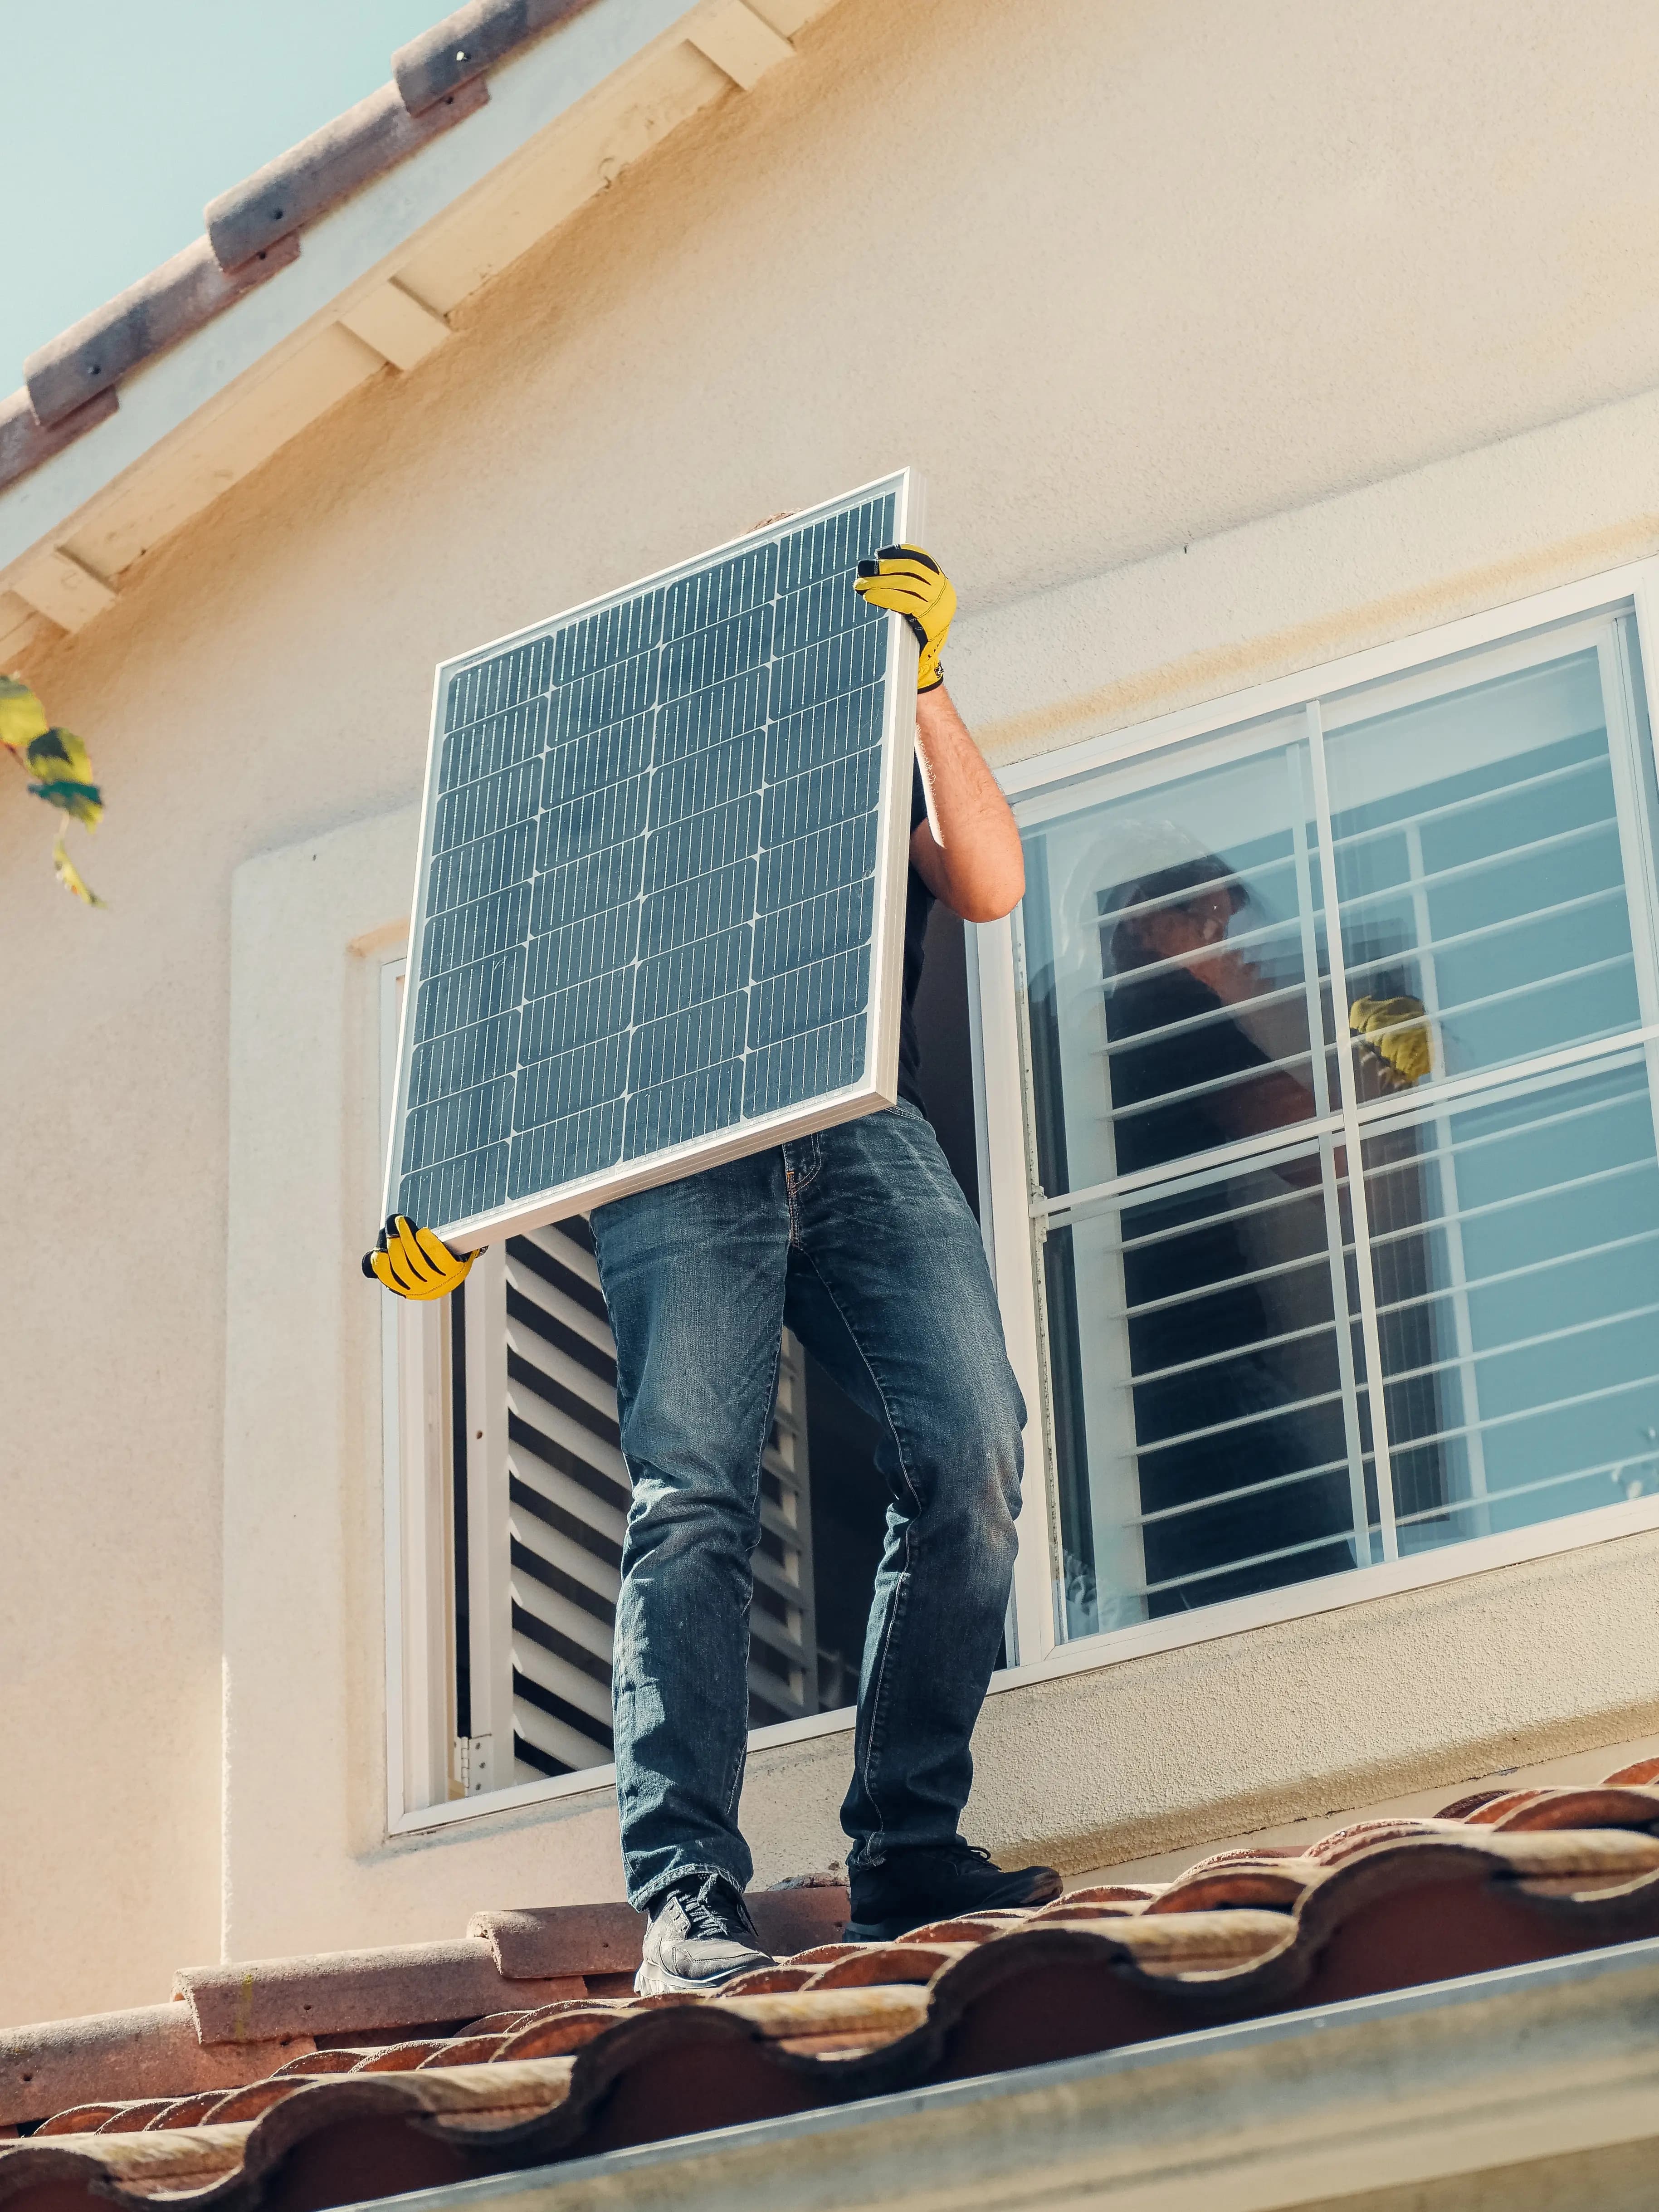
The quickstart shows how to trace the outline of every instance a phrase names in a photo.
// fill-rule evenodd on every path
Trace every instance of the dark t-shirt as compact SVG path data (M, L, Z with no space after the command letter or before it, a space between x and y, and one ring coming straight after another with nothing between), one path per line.
M936 898L912 866L908 871L905 925L902 998L900 1031L898 1095L926 1112L920 1086L920 1045L913 1009L924 965L926 931ZM910 834L927 818L926 799L918 766L913 766L913 787Z
M1116 1120L1116 1172L1124 1176L1225 1144L1237 1133L1220 1118L1220 1098L1214 1091L1186 1097L1174 1095L1230 1077L1243 1078L1272 1064L1235 1019L1224 1016L1223 1000L1206 985L1184 969L1169 967L1138 981L1133 975L1116 981L1106 1003L1107 1032L1115 1049L1110 1059L1112 1104ZM1185 1022L1196 1025L1158 1035ZM1131 1045L1127 1041L1144 1035L1148 1042Z
M1175 968L1118 980L1106 1002L1117 1173L1130 1174L1206 1152L1237 1133L1220 1117L1217 1091L1180 1095L1227 1077L1245 1078L1271 1065L1212 990L1185 969ZM1124 1216L1126 1289L1132 1306L1146 1309L1130 1327L1137 1368L1143 1371L1191 1359L1201 1350L1253 1341L1267 1332L1265 1310L1249 1278L1251 1270L1231 1214L1231 1186L1224 1182L1213 1188L1129 1206ZM1200 1285L1213 1286L1200 1306L1171 1301L1189 1299Z

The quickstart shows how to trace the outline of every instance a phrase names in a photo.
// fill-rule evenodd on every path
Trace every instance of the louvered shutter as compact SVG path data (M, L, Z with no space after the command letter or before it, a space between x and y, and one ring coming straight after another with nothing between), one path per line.
M480 1256L465 1290L465 1523L456 1548L465 1554L466 1617L458 1620L457 1650L465 1680L465 1786L470 1795L603 1765L612 1758L610 1686L614 1623L629 1483L618 1439L614 1346L586 1225L574 1219L518 1236ZM799 1346L785 1334L775 1423L764 1452L750 1666L751 1725L764 1725L815 1711L817 1669L804 1364Z

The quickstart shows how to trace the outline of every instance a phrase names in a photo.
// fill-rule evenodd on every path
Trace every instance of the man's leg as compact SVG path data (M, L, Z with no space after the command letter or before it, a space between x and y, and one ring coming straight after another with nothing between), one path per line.
M621 1439L633 1482L615 1631L613 1692L617 1790L628 1897L638 1909L689 1880L718 1875L742 1893L753 1866L735 1821L746 1746L750 1554L759 1534L759 1462L769 1430L782 1318L790 1215L780 1153L775 1150L595 1208L591 1223L617 1346Z
M890 1492L886 1534L862 1664L853 1784L842 1808L858 1920L860 1873L909 1856L952 1848L973 1776L969 1740L999 1650L1012 1581L1025 1409L1009 1363L977 1227L925 1118L904 1105L787 1147L798 1227L787 1311L792 1325L852 1395L874 1413L885 1431L877 1456Z

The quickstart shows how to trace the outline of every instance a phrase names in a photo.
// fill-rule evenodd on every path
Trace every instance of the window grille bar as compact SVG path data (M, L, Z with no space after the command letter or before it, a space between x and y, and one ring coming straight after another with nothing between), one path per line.
M1227 933L1225 942L1228 951L1250 950L1274 939L1288 936L1298 927L1297 917L1287 916L1261 924L1253 929ZM1191 956L1172 955L1139 964L1133 971L1137 981L1152 980L1189 967ZM1154 902L1162 906L1189 902L1201 893L1202 885ZM1115 924L1125 914L1140 909L1115 909L1098 918L1102 928ZM1103 974L1092 988L1109 995L1117 978Z
M1440 1210L1422 1223L1398 1231L1380 1231L1370 1240L1373 1250L1405 1237L1454 1222L1461 1224L1490 1218L1522 1206L1543 1202L1632 1175L1654 1175L1657 1164L1649 1157L1532 1188L1468 1206ZM1375 1183L1395 1170L1392 1168L1367 1171L1366 1182Z
M1564 766L1492 786L1462 799L1445 802L1364 830L1336 833L1333 840L1337 850L1351 849L1365 842L1401 834L1407 826L1443 822L1492 805L1495 801L1507 800L1521 793L1604 771L1608 764L1607 753L1597 753ZM1590 737L1601 732L1586 731L1577 734ZM1340 742L1345 732L1338 732Z
M1659 1238L1659 1230L1650 1230L1587 1247L1469 1279L1468 1289L1475 1291L1558 1267L1565 1267ZM1443 1286L1403 1299L1379 1303L1379 1314L1389 1315L1434 1303L1448 1295Z
M1543 1403L1488 1417L1482 1425L1486 1433L1524 1421L1533 1421L1645 1388L1659 1386L1659 1371ZM1397 1449L1402 1453L1417 1453L1431 1446L1464 1437L1469 1433L1469 1424L1458 1424L1421 1436L1401 1440Z
M1419 945L1363 962L1347 963L1348 979L1380 969L1398 968L1420 959L1425 951L1440 954L1504 936L1529 927L1559 920L1564 916L1607 904L1625 905L1627 900L1625 887L1620 884L1493 922L1437 939L1420 930Z
M1634 968L1633 954L1626 951L1571 969L1552 973L1473 999L1457 1001L1443 1007L1437 1018L1447 1026L1463 1018L1518 999L1528 997L1620 968ZM1415 957L1420 960L1437 949L1431 944L1421 947Z
M1472 1368L1478 1364L1541 1348L1601 1329L1616 1327L1659 1313L1659 1301L1565 1325L1550 1331L1503 1344L1458 1351L1445 1358L1391 1372L1385 1377L1389 1388L1443 1373ZM1452 1297L1453 1288L1449 1285L1441 1295Z
M1345 970L1342 921L1344 914L1333 846L1333 822L1321 706L1315 699L1306 703L1305 716L1326 926L1325 939L1334 1007L1346 1010L1350 1002ZM1371 1456L1376 1468L1379 1537L1385 1562L1399 1556L1394 1515L1394 1486L1385 1409L1370 1421ZM1362 1258L1355 1271L1360 1308L1359 1322L1367 1375L1381 1376L1384 1370L1372 1267ZM1342 1121L1349 1158L1360 1158L1357 1090L1352 1052L1340 1048L1336 1054ZM1370 1249L1370 1212L1364 1176L1349 1178L1349 1200L1356 1246L1364 1252Z
M1314 1551L1328 1550L1336 1544L1352 1540L1340 1534L1322 1535L1290 1545L1133 1588L1125 1594L1132 1597L1150 1597L1206 1580L1243 1573L1249 1570Z
M1652 1028L1620 1028L1595 1033L1569 1046L1466 1075L1437 1079L1431 1093L1412 1091L1388 1093L1360 1105L1361 1127L1369 1136L1424 1117L1431 1111L1459 1109L1498 1097L1536 1097L1590 1076L1638 1064L1659 1041L1659 1025Z
M1305 985L1300 981L1255 994L1239 1007L1224 1002L1214 1012L1191 1016L1092 1048L1096 1056L1109 1059L1179 1035L1196 1032L1235 1020L1240 1011L1255 1011L1307 998ZM1202 983L1202 963L1195 961L1188 964L1188 972ZM1297 1055L1297 1062L1269 1061L1268 1067L1296 1064L1310 1055ZM1177 1093L1162 1094L1152 1103L1161 1106ZM1149 969L1140 968L1133 971L1138 982L1146 976ZM1236 939L1226 939L1229 951L1235 948ZM1249 1079L1268 1070L1252 1071ZM1124 1109L1118 1109L1115 1118L1122 1119Z
M1592 1467L1578 1468L1522 1484L1501 1487L1489 1492L1489 1504L1496 1505L1575 1483L1606 1477L1616 1479L1629 1468L1638 1465L1653 1467L1659 1474L1659 1459L1651 1447L1647 1452L1638 1451ZM1450 1500L1444 1504L1401 1517L1401 1527L1467 1512L1474 1501Z
M1407 833L1407 848L1411 874L1414 931L1424 949L1419 957L1418 969L1425 1009L1431 1024L1431 1035L1439 1037L1442 1012L1438 963L1441 948L1433 945L1427 893L1422 882L1425 872L1419 823L1413 823ZM1472 1344L1467 1294L1466 1260L1461 1223L1455 1222L1444 1230L1444 1243L1450 1282L1453 1327L1460 1352L1470 1351ZM1434 1122L1437 1150L1443 1138L1445 1156L1439 1166L1443 1202L1448 1199L1455 1212L1459 1204L1455 1149L1450 1136L1449 1115L1437 1114ZM1483 1436L1478 1428L1468 1443L1470 1487L1476 1498L1484 1498L1487 1488ZM1462 1377L1471 1399L1470 1411L1478 1425L1480 1408L1475 1376L1472 1365ZM1480 1510L1480 1533L1489 1533L1489 1518ZM1443 1048L1436 1051L1443 1064Z
M1550 1114L1530 1115L1523 1123L1453 1139L1457 1155L1465 1158L1483 1148L1514 1140L1518 1136L1560 1127L1574 1121L1630 1105L1632 1095L1626 1093L1584 1101ZM1437 1139L1444 1136L1445 1115L1437 1111L1416 1126L1434 1131ZM1433 1148L1413 1155L1413 1162L1439 1161L1448 1156L1446 1147L1437 1141ZM1391 1164L1367 1172L1377 1177L1397 1171Z
M1240 1200L1212 1218L1237 1222L1259 1219L1288 1206L1307 1203L1312 1194L1310 1186L1286 1184L1260 1198ZM1109 1249L1127 1254L1139 1254L1192 1234L1197 1224L1189 1220L1133 1236L1106 1238ZM1304 1162L1311 1162L1311 1150L1297 1155ZM1144 1200L1130 1202L1144 1204Z
M1616 817L1609 815L1595 822L1519 845L1504 847L1495 853L1431 872L1424 878L1424 888L1431 890L1466 880L1519 861L1593 840L1617 829ZM1380 889L1358 892L1343 899L1340 911L1346 917L1364 908L1400 897L1407 885L1393 884Z
M1100 924L1115 926L1119 921L1188 905L1210 890L1226 887L1235 880L1232 872L1224 870L1222 874L1139 901L1098 911L1097 918ZM1295 866L1293 852L1253 864L1253 872L1258 878Z
M1124 1526L1149 1526L1165 1523L1219 1505L1226 1505L1249 1498L1346 1471L1346 1457L1270 1478L1147 1513L1125 1516Z
M1148 1100L1115 1109L1112 1119L1120 1124L1144 1114L1163 1112L1172 1105L1255 1083L1272 1073L1284 1073L1306 1065L1314 1054L1304 1051L1240 1074L1231 1074L1162 1093ZM1304 1133L1312 1123L1311 1113L1304 1120L1284 1125L1284 1134Z
M1185 1432L1159 1438L1152 1443L1131 1445L1130 1455L1138 1462L1144 1462L1153 1455L1227 1433L1235 1433L1268 1422L1280 1420L1339 1401L1341 1393L1338 1390L1310 1395L1262 1408Z
M1361 1131L1367 1138L1422 1122L1433 1111L1461 1109L1500 1095L1521 1096L1530 1087L1557 1087L1642 1060L1649 1048L1659 1044L1659 1028L1613 1030L1551 1053L1466 1076L1440 1079L1432 1093L1399 1092L1359 1104ZM1146 1197L1182 1197L1224 1179L1242 1165L1297 1158L1310 1153L1321 1135L1344 1135L1340 1115L1323 1122L1313 1118L1194 1155L1192 1166L1168 1163L1051 1196L1037 1189L1030 1205L1032 1218L1052 1224L1109 1206Z
M1191 1290L1170 1293L1162 1297L1125 1306L1121 1310L1125 1318L1136 1319L1192 1304L1238 1287L1258 1285L1322 1264L1324 1255L1316 1250L1238 1273L1231 1274Z
M1361 1379L1357 1370L1344 1249L1340 1186L1331 1127L1328 1050L1346 1050L1346 1045L1328 1046L1316 912L1312 856L1308 845L1308 823L1314 805L1304 776L1311 757L1292 749L1287 759L1295 797L1292 823L1304 975L1316 1109L1321 1121L1317 1146L1331 1308L1341 1389L1344 1441L1350 1492L1350 1511L1357 1547L1363 1543L1364 1564L1370 1564L1370 1520L1365 1493L1364 1457L1359 1418Z
M1253 1356L1327 1334L1337 1334L1346 1322L1346 1315L1340 1322L1335 1317L1322 1320L1295 1329L1285 1331L1157 1369L1138 1370L1130 1378L1113 1387L1127 1390L1194 1373L1247 1355ZM1310 1262L1322 1255L1309 1255Z

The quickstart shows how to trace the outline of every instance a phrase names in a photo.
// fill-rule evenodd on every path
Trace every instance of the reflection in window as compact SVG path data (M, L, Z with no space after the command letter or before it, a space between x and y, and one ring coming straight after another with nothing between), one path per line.
M1659 1459L1659 1172L1643 1023L1655 1021L1651 754L1638 723L1630 624L1600 622L1561 645L1509 649L1108 772L1022 808L1029 876L1022 917L1052 1450L1060 1505L1057 1609L1065 1635L1127 1626L1646 1492ZM1328 917L1333 896L1342 919L1334 986ZM1374 1436L1371 1375L1383 1377L1382 1434Z

